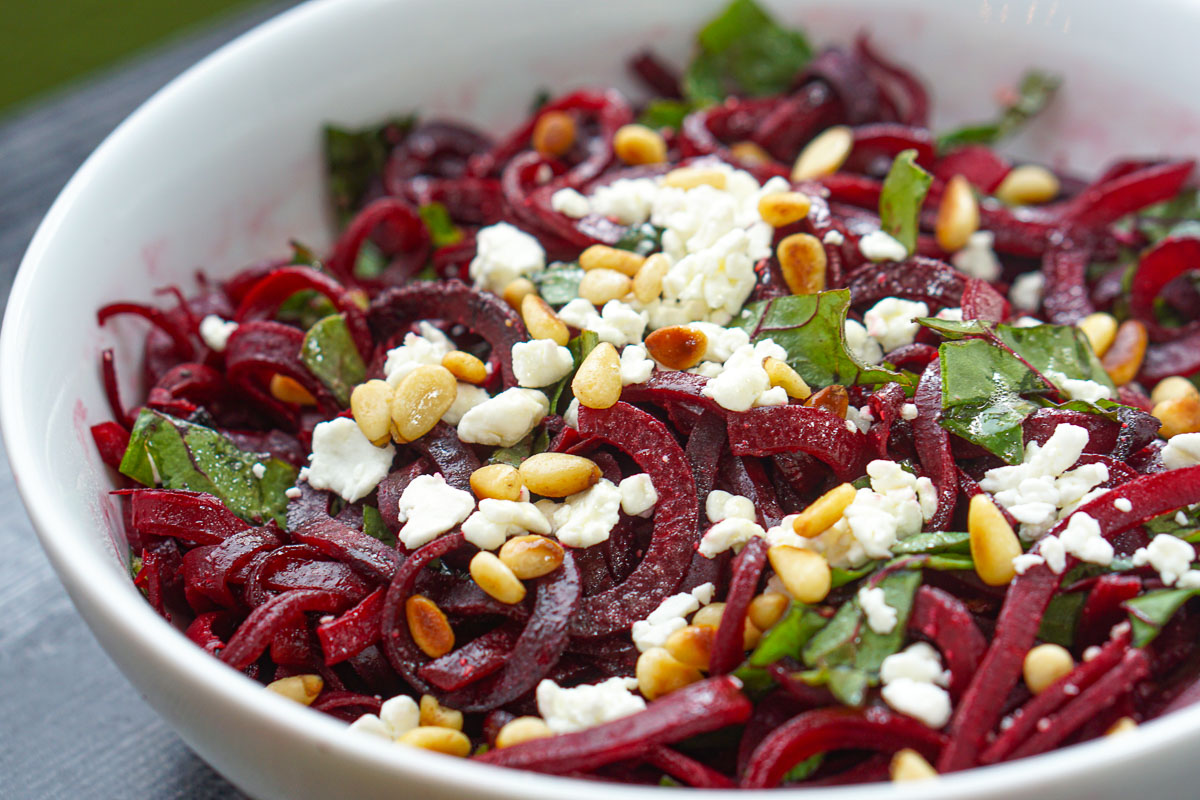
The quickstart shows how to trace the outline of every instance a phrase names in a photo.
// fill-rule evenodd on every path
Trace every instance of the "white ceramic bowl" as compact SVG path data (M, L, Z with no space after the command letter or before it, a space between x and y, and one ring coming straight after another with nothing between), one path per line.
M623 56L647 45L682 64L694 32L723 0L609 0L594 2L459 0L325 0L286 13L219 51L164 88L113 133L69 182L39 229L18 273L0 343L2 429L20 489L50 559L97 638L133 683L198 753L250 794L262 798L391 797L554 798L648 797L658 792L497 769L347 734L342 724L281 699L197 649L153 612L129 581L116 508L106 494L110 481L93 448L87 426L109 417L99 378L98 352L115 343L128 376L141 329L135 322L99 331L94 309L117 298L151 299L154 287L187 282L198 266L220 276L256 258L280 254L293 235L320 246L328 242L317 131L325 120L358 125L407 108L506 128L522 115L536 89L607 83L632 91ZM885 52L917 68L932 86L938 126L990 114L995 92L1032 64L1060 71L1068 80L1054 107L1011 147L1093 174L1105 159L1123 154L1196 153L1200 112L1190 57L1200 36L1200 4L1178 0L1143 0L1138 4L1095 0L817 0L771 4L783 19L803 25L817 42L846 41L862 27L874 33ZM1009 765L963 773L914 788L886 786L809 792L805 797L1005 798L1032 791L1057 798L1192 796L1200 768L1192 752L1200 730L1200 707L1143 726L1136 735L1097 742Z

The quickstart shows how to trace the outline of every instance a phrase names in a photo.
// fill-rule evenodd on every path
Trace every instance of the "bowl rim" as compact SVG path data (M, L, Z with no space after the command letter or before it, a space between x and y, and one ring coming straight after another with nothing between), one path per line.
M161 114L168 105L203 85L213 67L237 59L296 28L315 26L343 10L347 0L311 0L263 22L211 53L160 88L107 135L67 182L38 226L15 276L0 335L0 426L16 486L46 554L91 629L103 624L125 648L189 685L291 739L329 751L349 765L402 779L407 775L434 784L522 798L557 798L569 793L580 798L610 798L614 785L501 768L397 747L374 737L346 736L346 725L262 689L261 685L200 650L136 596L111 568L94 568L102 561L85 549L72 549L72 539L86 536L58 503L41 468L42 445L29 422L30 408L15 377L24 373L28 359L19 331L33 312L29 299L37 280L45 280L41 264L52 256L53 241L66 226L72 208L123 140ZM986 787L988 791L1032 789L1065 776L1081 776L1103 763L1105 770L1130 767L1149 754L1200 733L1200 704L1140 725L1138 735L1099 739L1023 760L951 774L913 788L883 784L802 790L811 798L883 797L968 798ZM779 797L779 790L747 790L708 791L705 796L734 798ZM1185 0L1152 0L1156 5L1197 13ZM655 787L623 786L621 791L638 793Z

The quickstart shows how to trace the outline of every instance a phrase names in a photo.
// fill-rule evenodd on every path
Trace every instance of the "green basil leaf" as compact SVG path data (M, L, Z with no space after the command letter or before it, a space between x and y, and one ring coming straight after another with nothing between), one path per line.
M1091 380L1104 385L1115 395L1115 386L1093 351L1085 334L1076 327L1044 324L1025 328L1005 325L995 327L995 336L1040 372L1044 374L1051 371L1061 373L1070 378Z
M284 462L265 455L241 450L232 441L213 429L187 422L144 407L138 416L120 466L121 473L144 485L203 492L216 496L236 515L249 522L260 523L273 519L285 526L288 500L284 493L295 481L298 470ZM260 479L254 473L254 464L261 464L265 471Z
M791 673L792 678L814 687L826 686L840 703L853 707L860 707L865 703L867 689L872 681L865 671L842 664L834 666L823 666L817 669Z
M488 464L494 464L499 463L517 467L532 454L533 433L531 433L512 446L495 450L489 457Z
M326 317L315 324L306 332L301 346L300 357L310 372L316 377L331 391L342 407L348 407L352 389L365 379L366 368L341 314Z
M974 570L974 565L973 559L969 554L961 553L937 553L920 556L920 567L941 571L953 571Z
M615 245L619 249L627 250L645 256L661 250L661 240L665 229L648 223L629 227Z
M895 555L915 554L954 553L969 553L969 532L946 532L937 532L919 533L898 542L891 549Z
M825 618L800 603L793 603L786 615L764 634L748 661L751 666L764 667L774 663L785 657L800 658L803 647L826 623Z
M1014 101L1003 109L999 117L993 122L968 125L938 136L938 149L943 151L970 144L990 145L1015 132L1030 119L1045 108L1061 84L1061 79L1057 76L1037 70L1031 70L1024 75L1020 84L1017 96Z
M856 599L852 598L842 604L824 627L814 635L802 652L803 661L808 667L847 665L853 661L854 648L862 620L862 613Z
M388 528L384 522L380 512L374 506L363 504L363 532L389 546L395 547L396 543L396 537Z
M921 206L932 183L932 176L914 162L918 151L911 149L903 151L896 156L882 187L879 204L879 210L882 229L903 244L909 254L915 253Z
M1150 520L1145 526L1150 536L1161 535L1172 535L1194 544L1200 536L1200 506L1170 512ZM1178 518L1180 513L1184 514L1182 519Z
M456 244L462 240L463 234L462 230L455 226L445 206L437 202L419 206L418 213L430 235L433 247L438 248L450 245Z
M1072 648L1081 610L1087 597L1087 592L1062 592L1053 597L1042 618L1037 636L1039 640L1068 648Z
M694 103L682 100L664 99L656 99L648 103L639 116L639 123L654 129L667 128L677 130L682 126L684 118L699 107Z
M821 387L836 383L844 385L875 385L892 382L911 387L912 379L903 373L859 362L846 347L845 321L850 302L849 290L842 289L807 295L794 295L748 304L730 325L746 331L755 342L769 337L788 352L788 364L812 386Z
M362 279L374 279L384 272L389 265L389 261L376 244L368 239L363 242L359 250L353 270L355 277Z
M346 224L360 207L363 198L371 184L381 173L390 150L403 139L416 123L415 115L387 120L381 125L358 129L349 129L328 125L324 129L324 151L330 199L340 228Z
M897 611L897 621L891 632L886 634L877 633L868 626L862 628L854 666L870 674L877 673L884 659L898 651L905 638L908 619L911 613L915 593L922 580L921 571L904 569L892 572L879 581L877 588L883 589L886 603Z
M578 288L584 274L583 270L574 263L562 263L551 267L535 275L533 279L543 299L551 306L561 306L578 297Z
M1189 599L1200 594L1200 589L1163 589L1153 591L1126 601L1123 605L1129 613L1129 617L1133 630L1132 644L1137 647L1144 647L1154 640L1178 609Z
M1118 223L1122 228L1134 228L1146 236L1150 244L1154 244L1170 236L1197 236L1196 224L1200 221L1200 190L1193 188L1183 189L1175 198L1148 207Z
M882 562L878 561L874 561L862 567L855 569L848 569L837 567L831 568L831 588L837 588L862 578L874 572ZM869 475L868 477L868 487L869 485Z
M801 782L805 780L809 777L823 764L824 753L818 753L800 762L793 767L785 774L781 780L782 784Z
M974 336L986 335L992 331L993 324L984 320L966 320L962 321L941 319L934 317L928 318L915 318L916 322L925 327L935 331L948 340L957 340Z

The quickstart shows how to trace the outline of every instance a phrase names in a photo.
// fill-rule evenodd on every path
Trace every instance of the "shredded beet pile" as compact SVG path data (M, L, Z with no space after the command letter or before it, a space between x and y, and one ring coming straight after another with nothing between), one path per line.
M304 247L188 291L170 286L166 308L119 302L99 309L98 322L133 314L149 322L137 399L122 398L111 349L101 367L114 419L91 429L103 461L116 470L135 582L155 609L225 664L313 708L389 737L503 766L620 782L710 787L848 784L908 777L906 763L945 773L1035 755L1151 719L1200 697L1200 573L1192 569L1200 472L1200 396L1189 379L1200 372L1200 240L1187 224L1198 216L1190 160L1118 161L1091 181L1006 159L993 145L1053 95L1055 81L1027 78L998 121L935 137L922 83L878 54L868 39L811 53L805 39L741 0L701 33L697 60L684 75L645 52L631 66L658 99L637 103L610 89L586 89L541 101L523 125L499 139L455 123L401 118L367 131L328 131L332 194L343 232L324 257ZM608 404L593 404L577 374L605 344L609 306L591 308L596 328L565 324L569 371L540 387L547 408L514 445L463 439L464 423L445 417L411 441L358 434L362 491L316 487L321 434L340 418L368 430L350 398L370 380L395 386L396 350L446 338L484 366L473 386L480 402L529 384L516 353L538 333L520 294L540 293L550 314L580 300L581 253L598 244L643 257L683 246L655 210L643 224L594 211L598 191L692 180L709 192L747 179L805 197L808 210L774 227L736 312L684 320L744 334L740 353L671 367L668 351L637 334L623 349L657 362ZM475 575L485 548L462 518L409 548L415 485L478 494L477 471L491 463L519 467L540 452L578 455L596 467L588 486L649 479L652 511L611 513L598 544L541 543L559 556L549 571L523 580L516 601L484 591ZM545 263L495 287L475 265L499 222L534 237ZM780 391L737 409L716 389L743 356ZM587 490L500 535L553 539L565 529L555 510L582 521ZM631 164L618 140L641 121L663 153ZM849 143L829 169L796 173L815 139ZM617 308L667 333L634 281ZM805 262L785 254L785 240L820 244ZM599 700L564 693L610 680ZM836 497L846 498L830 518L802 533ZM420 699L419 721L394 711ZM946 231L966 218L970 242ZM1047 196L1021 195L1031 175ZM461 730L446 742L419 730ZM714 44L731 27L739 47Z

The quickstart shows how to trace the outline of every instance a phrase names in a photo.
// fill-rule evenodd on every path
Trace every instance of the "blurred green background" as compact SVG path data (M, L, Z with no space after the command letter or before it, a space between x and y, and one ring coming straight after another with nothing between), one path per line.
M180 35L257 4L259 0L0 0L0 116L7 116L30 101Z

